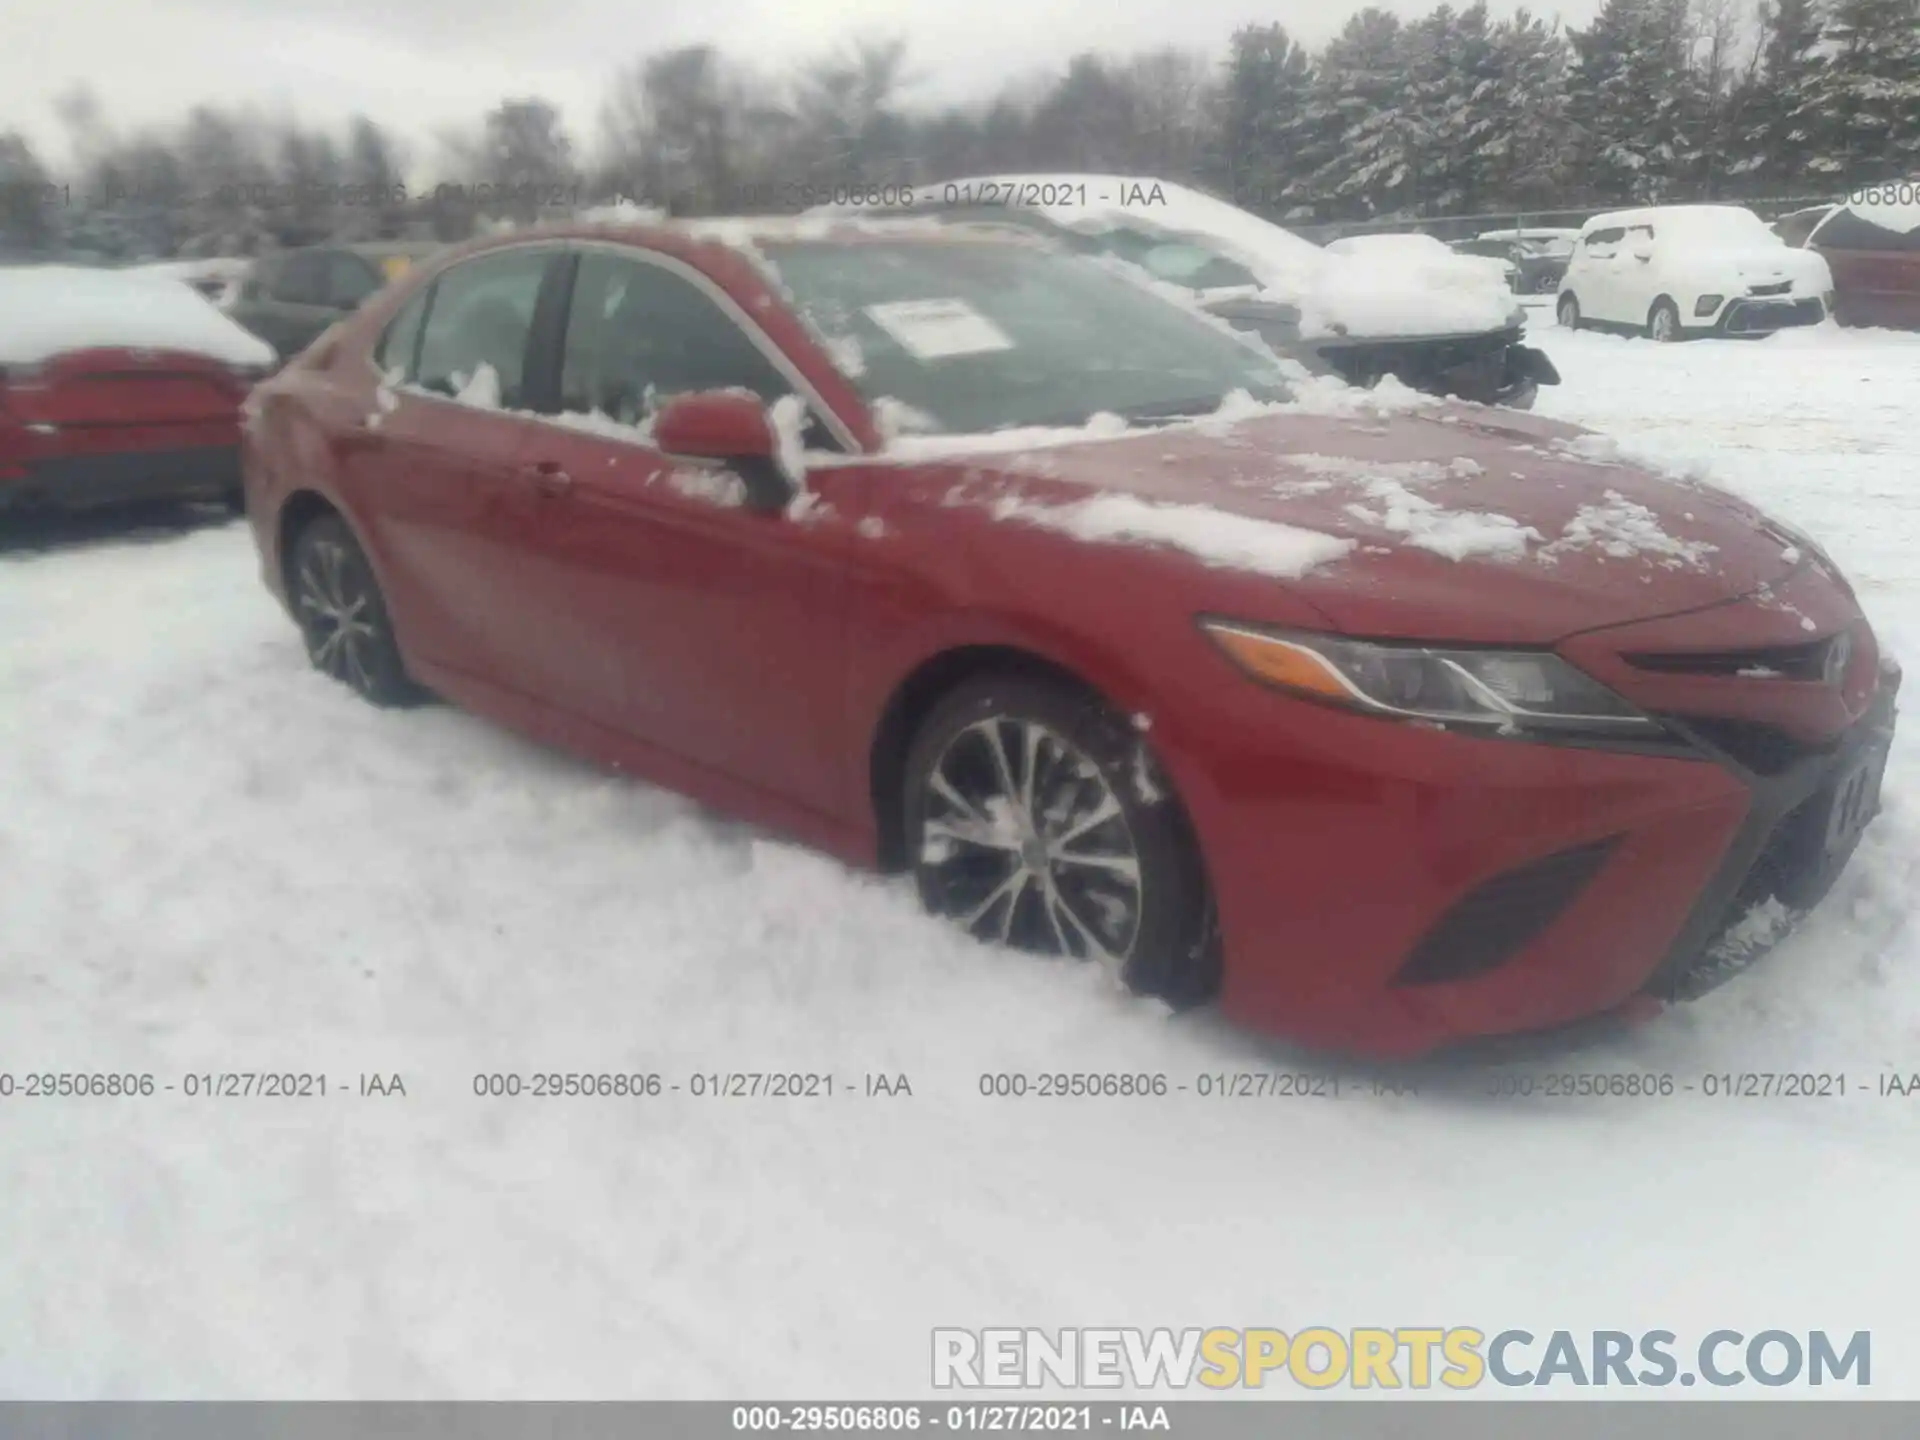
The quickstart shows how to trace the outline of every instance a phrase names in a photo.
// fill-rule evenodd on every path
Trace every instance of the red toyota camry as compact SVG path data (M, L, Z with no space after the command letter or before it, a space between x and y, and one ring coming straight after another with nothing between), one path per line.
M1844 580L1815 545L1725 494L1618 463L1593 436L1529 416L1310 381L1207 317L1047 244L959 228L752 223L527 231L472 244L421 267L252 394L242 468L265 580L292 611L315 663L378 703L430 693L869 865L911 871L927 906L987 941L1108 964L1135 989L1315 1044L1384 1056L1652 1011L1740 969L1763 930L1819 900L1875 812L1899 681Z

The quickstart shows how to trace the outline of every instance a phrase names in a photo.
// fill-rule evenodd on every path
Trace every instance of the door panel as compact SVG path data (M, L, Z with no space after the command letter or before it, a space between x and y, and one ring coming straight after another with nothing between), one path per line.
M522 535L527 594L537 597L537 626L565 640L564 655L555 647L544 697L581 716L827 814L843 795L847 526L834 520L802 522L708 499L716 472L671 461L649 447L543 425L522 453L522 461L563 473L571 483L561 494L534 490Z
M380 561L404 644L425 663L463 672L526 695L545 683L564 638L539 625L540 597L529 592L521 541L532 493L523 460L534 421L523 409L522 378L540 296L559 274L562 252L551 243L487 253L449 269L394 317L375 352L402 381L377 392L369 375L365 410L342 444L351 499Z
M585 247L570 288L563 332L555 338L555 397L568 416L541 423L521 459L530 474L521 558L544 625L566 637L567 655L545 673L553 700L578 715L828 815L843 795L847 527L830 516L802 521L746 507L741 486L728 494L725 467L671 459L651 447L640 429L616 439L674 394L735 387L770 401L805 387L762 334L750 333L697 272L647 252Z

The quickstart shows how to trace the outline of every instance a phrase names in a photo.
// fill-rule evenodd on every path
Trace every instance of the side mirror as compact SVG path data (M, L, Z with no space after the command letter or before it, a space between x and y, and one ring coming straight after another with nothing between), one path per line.
M759 398L742 391L711 391L682 395L667 402L656 415L652 430L653 446L668 456L721 462L741 476L746 486L750 506L760 510L782 510L793 497L794 487L775 461L777 442L766 410Z
M1630 252L1636 260L1644 263L1652 260L1654 254L1653 247L1645 242L1638 242L1632 247Z

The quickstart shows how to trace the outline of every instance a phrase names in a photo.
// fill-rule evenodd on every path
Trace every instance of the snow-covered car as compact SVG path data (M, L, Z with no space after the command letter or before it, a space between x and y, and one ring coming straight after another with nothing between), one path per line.
M1920 181L1867 188L1829 211L1810 233L1805 244L1827 262L1833 277L1833 314L1844 325L1920 329Z
M1385 232L1343 237L1330 242L1326 247L1330 253L1357 259L1376 268L1419 277L1423 284L1499 286L1510 294L1518 289L1519 270L1508 258L1463 252L1428 234L1416 232Z
M1524 294L1556 294L1579 235L1578 229L1554 228L1527 228L1483 232L1469 240L1456 242L1453 248L1458 252L1508 260L1519 272L1515 288Z
M252 260L241 258L205 258L143 263L129 268L135 273L176 280L188 285L223 311L230 311L238 299L253 267Z
M1750 210L1736 206L1690 205L1623 210L1595 216L1586 223L1562 281L1556 309L1560 325L1571 330L1589 326L1629 330L1666 343L1702 335L1765 336L1780 329L1820 323L1830 312L1834 279L1820 255L1790 247Z
M230 320L196 290L171 278L123 270L24 265L0 269L0 509L39 506L78 509L139 499L178 498L239 500L238 451L241 404L252 386L272 369L273 350Z
M856 211L863 214L938 216L957 222L1010 225L1049 235L1077 251L1123 264L1154 283L1175 287L1208 311L1314 371L1368 387L1388 375L1427 393L1519 408L1530 408L1540 384L1558 384L1560 375L1542 351L1524 344L1526 314L1511 291L1482 272L1454 266L1439 276L1400 264L1338 254L1220 199L1168 181L1108 175L973 177L906 189L884 207ZM816 213L854 212L845 206Z
M990 228L766 219L559 227L475 241L421 266L262 385L250 400L242 460L260 576L297 624L313 664L378 704L430 693L863 864L910 873L927 908L988 943L1095 963L1132 989L1184 1006L1217 996L1227 1018L1320 1047L1405 1056L1468 1039L1645 1015L1734 975L1828 891L1875 816L1900 683L1853 591L1816 544L1731 495L1597 450L1598 437L1549 419L1309 379L1202 313L1060 246Z

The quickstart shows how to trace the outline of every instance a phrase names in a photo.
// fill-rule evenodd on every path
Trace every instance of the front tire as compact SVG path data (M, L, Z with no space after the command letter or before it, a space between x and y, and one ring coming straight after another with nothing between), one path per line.
M1581 327L1580 308L1576 297L1570 292L1561 295L1556 308L1556 320L1561 327L1570 331L1578 331Z
M1218 948L1203 867L1186 819L1143 739L1099 700L1058 681L1012 673L988 675L965 683L936 705L920 728L906 757L903 815L907 854L924 905L977 938L1031 952L1101 962L1133 990L1184 1008L1211 998L1218 978Z
M1679 342L1685 337L1678 310L1671 300L1662 299L1655 302L1649 313L1646 332L1648 337L1658 343L1670 344Z
M385 707L416 703L422 693L406 673L385 603L365 553L345 523L336 515L322 515L301 529L293 543L289 567L289 596L311 661L317 669L346 684L370 702Z

